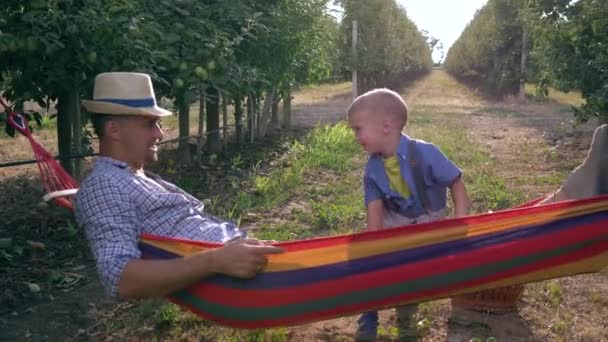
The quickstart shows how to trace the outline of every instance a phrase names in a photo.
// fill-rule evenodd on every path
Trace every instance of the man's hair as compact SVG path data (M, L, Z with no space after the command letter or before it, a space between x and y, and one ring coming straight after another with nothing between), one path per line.
M347 118L349 118L356 113L363 112L372 112L386 114L396 119L402 128L407 124L408 110L406 103L398 93L386 88L379 88L367 92L356 98L347 110Z
M91 115L91 120L93 128L95 133L98 137L99 139L103 139L105 135L105 124L112 119L113 119L113 116L108 114L98 114L96 113Z

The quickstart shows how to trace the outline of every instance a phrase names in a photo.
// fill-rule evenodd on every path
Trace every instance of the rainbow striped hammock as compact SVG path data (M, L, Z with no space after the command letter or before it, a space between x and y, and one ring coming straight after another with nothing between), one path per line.
M259 276L246 280L219 275L200 280L197 284L169 296L170 300L207 319L237 328L262 328L300 324L408 303L420 302L489 289L584 273L597 272L608 264L608 195L533 207L534 202L510 210L380 231L278 243L287 253L269 256L269 263ZM75 194L76 183L32 137L24 117L12 112L7 121L28 138L34 150L47 194L44 198L71 209L71 202L64 197ZM179 257L221 246L214 244L144 235L139 242L144 259L166 259Z
M242 280L219 275L204 279L187 289L172 294L168 299L207 319L237 328L262 328L300 324L408 303L420 302L488 289L584 273L596 272L608 265L608 196L537 206L527 206L493 213L380 231L278 243L287 253L269 256L269 265L254 279ZM139 241L144 258L163 259L185 256L220 245L146 235Z

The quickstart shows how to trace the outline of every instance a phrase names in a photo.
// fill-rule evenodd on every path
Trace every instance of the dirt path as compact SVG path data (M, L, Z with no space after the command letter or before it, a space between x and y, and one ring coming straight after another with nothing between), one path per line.
M299 128L312 128L319 124L335 123L341 120L345 119L345 113L348 106L352 100L351 87L350 83L335 83L337 84L309 87L300 90L294 97L292 104L292 113L294 125Z

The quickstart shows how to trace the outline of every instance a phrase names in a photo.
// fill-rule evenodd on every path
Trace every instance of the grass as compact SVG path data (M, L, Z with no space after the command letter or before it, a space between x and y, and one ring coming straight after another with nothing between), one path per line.
M364 224L362 177L365 154L360 150L347 126L343 124L320 126L304 135L271 142L267 140L246 149L232 151L228 157L220 157L216 162L190 166L168 165L173 151L167 151L162 157L166 162L155 170L200 198L207 199L209 211L216 215L255 224L254 235L261 239L291 240L347 233L359 230ZM466 184L474 203L474 212L503 209L522 202L523 195L516 185L535 183L552 187L560 183L566 171L553 172L536 176L520 175L507 185L500 177L500 167L479 142L471 128L472 116L443 106L414 106L406 132L414 137L433 142L464 171ZM273 329L249 331L231 329L213 324L162 300L148 300L135 303L133 309L98 320L97 325L86 334L121 340L281 341L288 341L295 329ZM527 298L532 304L526 306L526 319L549 340L566 340L575 336L573 325L577 320L565 307L571 294L561 282L550 281L527 287ZM48 236L50 232L37 227L43 215L31 207L38 200L27 199L31 206L24 209L25 219L14 217L0 229L0 239L17 226L20 232L32 230L32 235L22 235L15 240L25 256L17 260L25 264L33 250L25 241L35 236ZM418 331L424 338L433 338L445 325L446 300L421 304L417 316ZM42 240L47 246L82 243L78 236L74 236L66 217L50 218L48 228L58 230L57 239ZM587 293L586 298L600 314L607 298L599 291ZM487 109L483 112L502 120L521 119L518 112ZM303 89L311 101L319 101L326 96L322 87ZM47 296L48 283L33 276L18 279L42 285L41 296ZM488 332L470 331L475 341L495 341ZM10 202L23 190L36 195L42 191L32 187L13 188L14 196L6 199ZM397 331L390 324L382 329L383 339L394 339ZM526 151L540 146L521 146L523 163L529 163L533 155ZM348 332L337 331L330 340L347 340ZM63 276L66 270L58 266L70 260L60 258L53 266ZM336 91L349 92L347 84L341 84ZM440 84L447 89L452 86L446 78ZM40 255L47 259L52 258L48 250ZM71 253L72 260L80 253ZM27 289L27 296L35 296ZM15 282L16 288L24 284Z
M585 101L582 97L580 92L578 91L563 92L550 87L548 91L547 98L561 104L575 106L579 106L584 105ZM543 98L539 98L537 94L537 86L534 84L526 84L525 87L526 94L530 97L539 100L543 101Z
M351 82L337 82L339 83L334 83L318 85L312 85L304 86L298 90L298 99L303 103L312 103L321 102L327 100L329 94L333 94L330 96L334 96L345 95L350 96L351 88Z
M504 181L496 175L493 169L494 162L488 153L483 151L476 142L468 134L465 125L467 121L449 120L451 121L441 120L443 116L437 116L428 108L423 108L422 113L413 112L412 117L423 116L423 120L412 119L411 127L408 131L412 136L436 144L447 157L463 170L465 183L470 196L473 202L473 212L481 212L489 210L496 210L508 208L522 201L523 196L515 190L507 188ZM442 121L447 122L442 125Z
M253 186L252 191L238 193L230 210L226 213L228 217L238 220L246 211L254 208L263 209L268 209L286 201L297 193L304 184L305 174L314 170L318 172L344 172L353 168L353 156L357 153L358 149L350 130L345 123L333 126L320 126L311 131L305 139L305 144L295 140L289 145L286 154L285 167L273 170L266 174L260 174L259 167L254 167L252 171L251 182Z
M297 201L302 207L289 210L284 223L260 223L254 232L255 236L262 239L283 240L305 239L316 236L341 234L354 231L363 226L364 214L361 181L364 158L349 129L344 123L331 126L320 126L310 132L302 142L294 141L290 143L280 167L267 172L257 167L253 167L249 181L250 190L238 192L232 202L236 208L232 215L240 216L253 212L272 216L277 209ZM464 170L473 200L479 210L506 208L518 202L517 194L507 189L504 183L492 171L492 158L478 147L464 129L455 129L453 124L439 125L432 122L432 110L427 116L431 121L413 121L411 135L436 143L450 158ZM223 328L208 328L205 333L220 341L286 341L288 333L285 329L245 332ZM417 325L422 336L429 331L433 323L433 309L429 306L422 314ZM186 324L191 319L180 314L177 318L173 316L151 317L157 323L170 321L171 331L184 331L174 326ZM381 332L388 338L394 337L395 331L389 327ZM321 177L330 183L317 182ZM234 165L241 163L232 159Z

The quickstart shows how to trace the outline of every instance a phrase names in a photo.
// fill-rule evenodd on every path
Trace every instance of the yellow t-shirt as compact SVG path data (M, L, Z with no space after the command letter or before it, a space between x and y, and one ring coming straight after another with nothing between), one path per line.
M390 188L399 193L406 199L410 197L410 191L409 187L407 183L403 178L401 174L399 161L395 155L391 157L383 159L385 171L389 180Z

